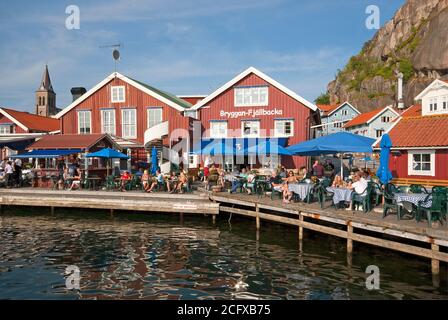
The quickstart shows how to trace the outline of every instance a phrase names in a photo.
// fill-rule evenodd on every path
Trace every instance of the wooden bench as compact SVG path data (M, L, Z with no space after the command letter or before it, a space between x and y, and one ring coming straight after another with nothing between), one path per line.
M441 186L448 186L448 180L439 180L431 179L411 178L396 178L391 180L392 183L401 186L409 186L413 184L417 184L422 185L426 187Z

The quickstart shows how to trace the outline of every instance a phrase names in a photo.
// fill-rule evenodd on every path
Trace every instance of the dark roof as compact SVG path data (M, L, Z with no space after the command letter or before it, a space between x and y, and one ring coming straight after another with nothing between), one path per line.
M87 149L95 145L95 144L103 139L106 139L110 141L111 145L114 145L114 143L110 137L106 134L66 134L62 135L48 135L43 137L27 148L30 149Z
M188 102L170 93L161 90L151 86L147 84L129 77L132 80L152 91L153 91L165 98L185 108L189 108L193 105Z
M38 89L38 91L53 91L53 88L51 82L50 75L49 77L48 65L46 65L45 68L40 85Z

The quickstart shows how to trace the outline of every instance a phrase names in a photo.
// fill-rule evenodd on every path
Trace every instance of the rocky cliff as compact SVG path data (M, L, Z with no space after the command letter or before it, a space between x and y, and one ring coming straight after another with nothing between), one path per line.
M408 0L397 12L394 17L377 32L373 39L365 43L360 53L350 59L344 69L339 71L335 80L328 85L328 93L332 104L349 100L363 112L376 108L396 103L397 89L396 91L397 71L404 74L404 101L406 106L413 104L414 97L436 78L448 78L448 0Z

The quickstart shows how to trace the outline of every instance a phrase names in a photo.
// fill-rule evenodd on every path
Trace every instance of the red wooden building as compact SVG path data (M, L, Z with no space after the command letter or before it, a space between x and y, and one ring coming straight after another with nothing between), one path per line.
M168 151L171 143L175 143L168 138L176 129L189 131L189 118L184 116L183 112L189 108L191 104L173 95L118 73L113 73L84 94L56 115L56 118L61 120L61 130L63 134L97 134L104 133L108 134L123 148L125 153L132 156L133 161L140 161L149 162L149 158L153 145L157 148L162 156L162 147L165 146Z
M28 113L7 108L0 108L0 160L2 160L25 150L25 148L35 141L35 139L47 134L55 134L59 133L60 125L58 120L51 118Z
M194 105L191 109L198 112L195 116L200 120L203 138L208 140L219 139L241 140L246 144L244 140L257 139L277 139L287 146L299 143L315 137L310 136L310 127L321 122L316 106L252 66ZM288 168L297 168L307 164L307 159L303 157L290 157L283 156L280 162Z
M394 178L399 179L405 179L420 180L422 184L428 184L428 180L433 184L447 185L448 176L448 83L440 80L436 80L431 84L417 96L415 100L423 102L411 107L405 111L388 132L392 141L392 155L390 159L390 167Z

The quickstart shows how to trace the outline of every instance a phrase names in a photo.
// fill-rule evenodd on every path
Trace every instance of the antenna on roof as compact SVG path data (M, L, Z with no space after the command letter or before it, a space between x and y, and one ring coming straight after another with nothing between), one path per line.
M117 71L117 63L120 59L120 51L117 49L125 46L121 43L117 43L119 44L103 45L99 46L99 48L114 48L114 50L112 52L112 56L115 62L115 74Z

